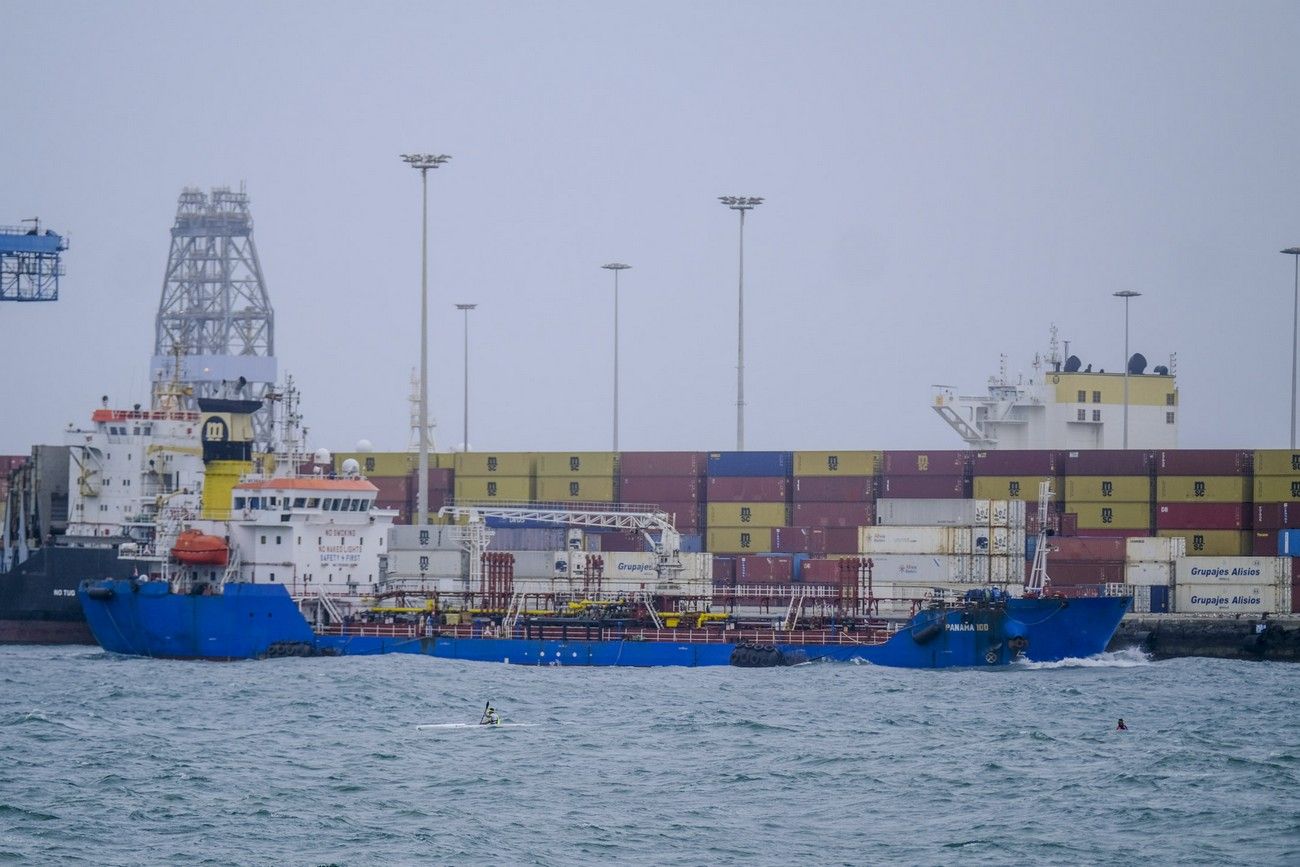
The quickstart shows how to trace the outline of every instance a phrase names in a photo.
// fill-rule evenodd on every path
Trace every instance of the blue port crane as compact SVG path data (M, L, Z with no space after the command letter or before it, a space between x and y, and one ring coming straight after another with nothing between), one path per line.
M0 227L0 301L54 301L58 299L59 278L64 272L60 254L68 248L67 238L49 230L41 231L38 217L21 221L24 225L16 227Z

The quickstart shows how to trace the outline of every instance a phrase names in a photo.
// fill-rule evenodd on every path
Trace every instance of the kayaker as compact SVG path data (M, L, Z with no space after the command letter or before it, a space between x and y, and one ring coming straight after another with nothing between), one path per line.
M1116 730L1119 731L1127 731L1128 728L1123 719L1124 718L1119 718Z
M500 718L496 711L489 704L485 710L480 725L500 725Z

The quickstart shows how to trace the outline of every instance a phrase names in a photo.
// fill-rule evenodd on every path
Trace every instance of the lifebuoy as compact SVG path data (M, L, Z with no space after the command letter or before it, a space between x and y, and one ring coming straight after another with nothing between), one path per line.
M992 665L997 664L999 658L997 651L990 649L985 654L985 659L986 663Z

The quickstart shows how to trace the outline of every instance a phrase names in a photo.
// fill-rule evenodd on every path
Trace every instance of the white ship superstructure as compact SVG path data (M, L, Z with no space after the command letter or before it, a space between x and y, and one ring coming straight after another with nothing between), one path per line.
M1076 356L1061 357L1054 327L1047 356L1035 355L1030 376L1009 377L1004 357L1000 374L990 377L986 395L960 395L954 386L933 385L933 408L962 438L969 448L984 450L1007 449L1125 449L1125 410L1127 406L1127 447L1141 449L1174 449L1178 442L1178 395L1172 355L1167 366L1158 366L1146 374L1146 360L1138 353L1129 360L1129 371L1093 371L1091 363L1085 366Z

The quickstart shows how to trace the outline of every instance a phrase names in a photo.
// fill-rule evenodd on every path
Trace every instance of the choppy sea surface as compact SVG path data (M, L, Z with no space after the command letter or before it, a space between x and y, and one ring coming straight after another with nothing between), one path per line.
M40 864L719 864L1027 863L1031 864L1300 863L1300 665L1189 659L1153 663L1136 652L1000 671L908 671L847 664L814 664L782 669L612 669L538 668L411 657L296 659L217 664L114 657L91 648L0 647L0 862ZM416 729L421 724L474 723L489 698L513 727ZM1130 731L1113 730L1122 715Z

